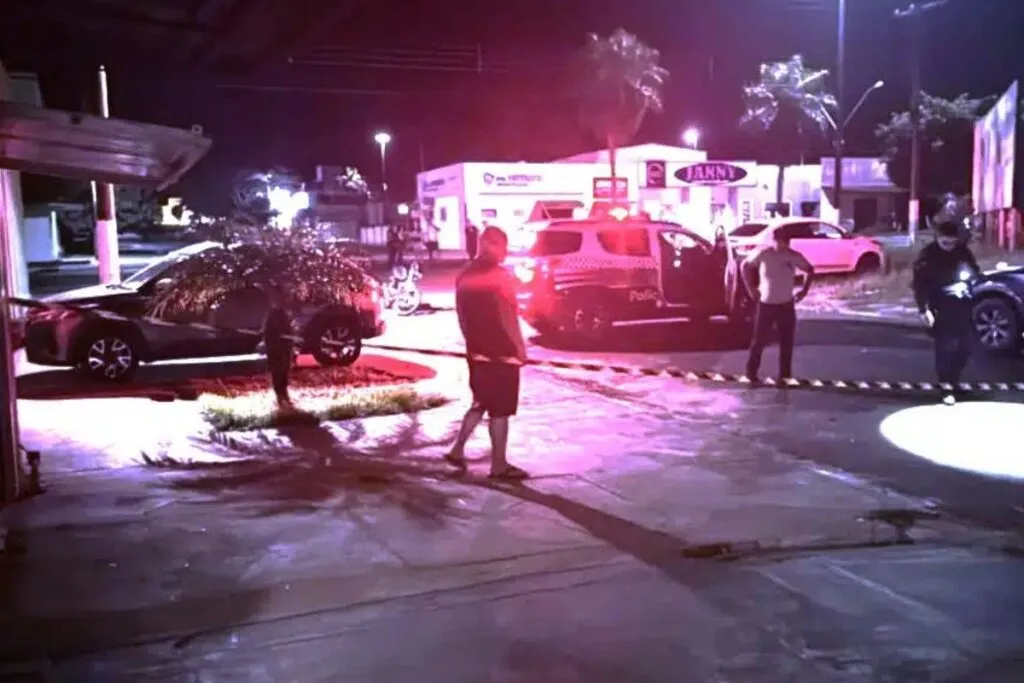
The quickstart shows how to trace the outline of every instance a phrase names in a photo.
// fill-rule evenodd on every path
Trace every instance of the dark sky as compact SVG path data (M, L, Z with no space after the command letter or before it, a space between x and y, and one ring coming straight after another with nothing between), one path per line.
M327 35L296 45L237 75L222 66L198 68L167 56L173 50L155 41L125 46L98 33L63 34L54 42L12 22L0 23L0 57L13 68L39 71L48 105L74 109L90 106L96 64L104 60L111 75L113 115L178 126L201 124L214 141L213 151L185 181L186 195L205 204L225 195L235 170L281 164L310 174L315 163L357 165L373 181L379 180L379 159L372 132L387 128L395 138L388 155L389 181L399 192L411 194L421 152L428 168L462 160L542 160L596 147L578 122L561 65L589 32L607 33L621 25L662 51L663 63L671 72L664 114L648 118L636 140L673 143L684 126L698 125L713 155L723 158L756 157L757 140L737 130L742 82L754 79L759 61L802 53L811 65L832 69L835 64L837 0L520 0L513 4L448 0L374 0ZM953 0L928 16L923 65L924 89L940 94L994 95L1024 72L1024 50L1016 46L1024 30L1024 3L1017 0ZM905 108L909 95L910 56L907 27L891 16L907 0L848 0L846 102L851 105L868 85L881 78L888 83L853 120L848 137L851 152L875 152L872 128L893 110ZM5 0L7 6L42 0Z

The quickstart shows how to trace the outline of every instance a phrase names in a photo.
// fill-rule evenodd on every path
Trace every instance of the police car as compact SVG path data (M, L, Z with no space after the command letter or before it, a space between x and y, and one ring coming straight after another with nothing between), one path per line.
M580 220L555 220L527 223L511 233L508 264L520 282L519 309L524 320L542 334L564 336L595 342L605 337L613 328L680 321L705 322L714 317L725 317L748 337L754 305L739 275L738 259L724 232L719 232L712 241L678 224L635 217L609 217Z

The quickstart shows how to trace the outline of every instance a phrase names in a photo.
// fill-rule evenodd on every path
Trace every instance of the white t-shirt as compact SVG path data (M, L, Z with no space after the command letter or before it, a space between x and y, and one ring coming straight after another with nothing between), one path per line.
M791 248L778 248L773 246L763 248L749 255L744 263L758 268L760 302L767 304L783 304L794 301L794 291L797 271L808 273L812 271L812 267L803 255Z

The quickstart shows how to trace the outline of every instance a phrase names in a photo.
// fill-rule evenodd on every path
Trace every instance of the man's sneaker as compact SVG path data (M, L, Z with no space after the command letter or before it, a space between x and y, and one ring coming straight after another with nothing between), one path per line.
M942 403L948 406L952 406L956 404L956 397L952 394L943 395Z

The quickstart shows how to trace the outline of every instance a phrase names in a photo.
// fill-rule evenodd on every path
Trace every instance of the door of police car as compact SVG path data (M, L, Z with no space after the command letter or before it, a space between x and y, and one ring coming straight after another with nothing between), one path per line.
M678 225L665 223L653 226L657 243L654 254L657 260L660 276L659 281L662 298L667 306L678 308L703 309L713 265L713 250L709 244L696 235Z

